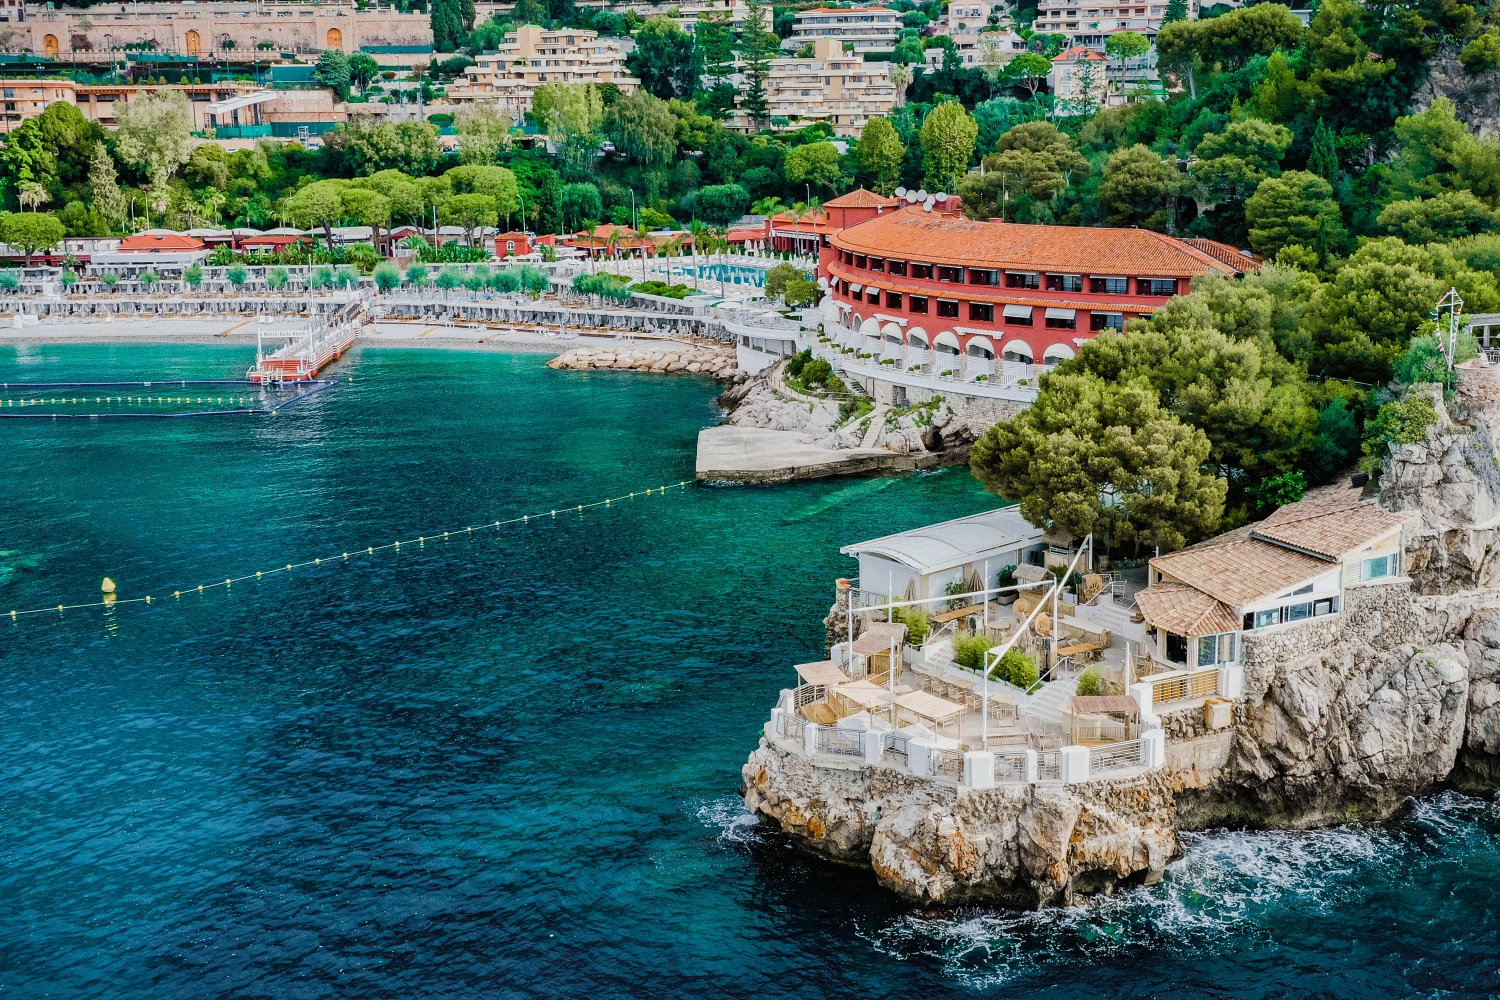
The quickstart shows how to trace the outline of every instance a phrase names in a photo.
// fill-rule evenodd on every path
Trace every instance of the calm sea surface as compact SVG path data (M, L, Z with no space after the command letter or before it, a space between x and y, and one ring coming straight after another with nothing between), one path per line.
M892 480L685 490L361 558L172 600L171 591L294 562L692 479L695 433L715 420L713 383L689 377L547 371L541 356L367 350L337 370L355 381L275 416L161 421L0 421L0 612L94 599L103 575L154 603L0 621L0 997L659 997L663 996L1444 997L1500 994L1500 814L1494 804L1448 794L1389 827L1311 833L1195 835L1164 885L1061 912L915 911L877 888L870 873L809 860L753 826L736 796L740 768L792 663L817 657L834 577L854 571L840 544L986 508L991 503L962 468ZM236 376L251 358L245 347L0 347L0 381Z

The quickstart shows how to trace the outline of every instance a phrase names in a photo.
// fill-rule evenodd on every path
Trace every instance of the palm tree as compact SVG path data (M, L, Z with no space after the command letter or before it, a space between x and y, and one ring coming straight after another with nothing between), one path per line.
M17 198L24 209L35 212L40 204L50 201L52 197L41 184L33 181L27 181L20 183Z
M700 220L695 219L690 223L689 230L692 239L691 248L693 263L693 269L694 291L698 290L698 270L697 257L701 242L709 231L709 226Z
M906 99L906 92L913 80L913 73L909 65L897 63L892 65L890 77L895 90L894 103L896 107L904 106Z

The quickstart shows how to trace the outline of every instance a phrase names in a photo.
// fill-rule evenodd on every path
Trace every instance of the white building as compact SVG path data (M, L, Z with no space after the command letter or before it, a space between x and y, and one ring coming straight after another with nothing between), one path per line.
M899 31L902 27L902 15L896 11L879 6L871 7L837 8L817 7L800 12L796 16L791 36L783 42L783 47L798 51L805 43L830 38L853 46L853 51L860 54L867 51L888 52L894 49Z
M1041 565L1046 548L1041 530L1028 523L1015 507L1007 507L842 547L840 553L859 559L859 588L867 595L882 597L892 595L898 600L925 600L943 597L950 584L962 585L983 578L985 587L994 587L996 578L1003 569L1029 564Z
M447 89L448 100L455 104L486 103L517 119L532 107L532 96L539 85L547 83L584 84L614 83L623 93L630 94L639 86L639 80L630 76L624 66L624 54L616 41L600 38L596 32L571 29L551 30L529 24L509 33L495 55L478 55L475 66L466 67L464 81L457 81Z
M1008 29L1002 31L968 31L951 35L956 50L965 68L983 68L986 63L987 50L993 48L998 65L1003 65L1027 49L1027 42L1012 30ZM944 62L944 50L938 46L924 51L927 66L932 72L941 69Z
M1057 101L1080 105L1103 105L1108 99L1108 61L1104 55L1085 46L1073 46L1052 59L1052 70L1048 80L1049 86Z
M1101 47L1110 34L1122 31L1136 31L1153 40L1162 23L1166 7L1166 0L1147 3L1102 3L1097 0L1068 0L1061 2L1041 1L1034 27L1037 32L1068 34L1071 44L1083 44ZM1188 18L1198 18L1200 5L1199 0L1188 0Z

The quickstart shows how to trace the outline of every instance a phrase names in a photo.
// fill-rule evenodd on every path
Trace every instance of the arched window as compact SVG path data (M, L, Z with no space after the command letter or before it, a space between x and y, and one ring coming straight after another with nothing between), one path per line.
M52 34L46 34L43 39L44 55L48 57L56 57L59 52L59 42L57 37Z
M327 32L326 38L328 49L341 49L343 44L341 30L336 28L330 28Z
M186 34L185 42L187 55L196 57L201 54L202 43L200 34L195 30L189 30Z

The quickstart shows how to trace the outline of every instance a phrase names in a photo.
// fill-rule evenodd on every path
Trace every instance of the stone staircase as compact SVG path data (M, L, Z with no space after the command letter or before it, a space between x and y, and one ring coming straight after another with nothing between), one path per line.
M1070 717L1064 710L1070 698L1076 693L1077 677L1062 678L1048 683L1030 700L1026 707L1026 713L1039 719L1044 725L1066 737L1070 728Z

